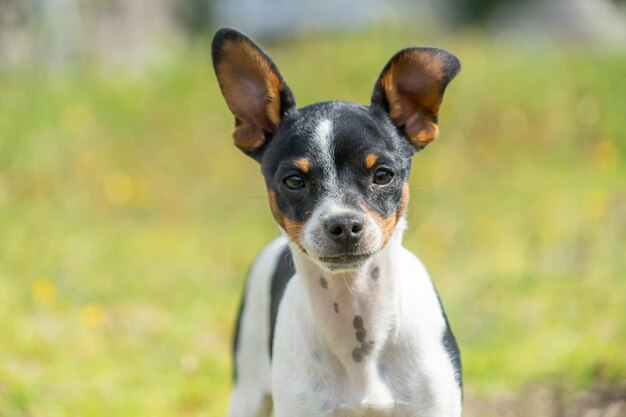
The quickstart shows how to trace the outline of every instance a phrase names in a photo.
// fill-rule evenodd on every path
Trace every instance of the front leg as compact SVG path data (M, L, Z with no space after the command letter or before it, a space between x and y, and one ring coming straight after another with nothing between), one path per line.
M460 417L462 414L462 398L461 391L456 383L450 384L450 380L446 378L438 381L433 381L431 387L427 390L430 394L427 398L423 398L420 407L420 412L416 414L407 414L412 416L429 417Z
M315 340L312 323L301 301L303 298L301 285L297 279L292 279L285 291L277 317L274 339L271 377L275 417L333 417L337 387L341 383L333 379L328 369L337 366L327 362L327 355L323 354L317 340Z

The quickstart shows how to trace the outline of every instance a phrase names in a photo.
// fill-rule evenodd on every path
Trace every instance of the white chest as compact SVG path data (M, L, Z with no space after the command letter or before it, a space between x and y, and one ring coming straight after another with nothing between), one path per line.
M383 286L383 275L372 282L354 280L344 282L330 281L331 277L316 276L312 279L294 279L287 288L280 310L276 329L275 352L272 367L272 389L277 417L310 416L383 416L458 417L460 413L461 392L455 379L453 366L442 342L445 326L445 321L433 287L421 264L412 255L398 260L393 285Z

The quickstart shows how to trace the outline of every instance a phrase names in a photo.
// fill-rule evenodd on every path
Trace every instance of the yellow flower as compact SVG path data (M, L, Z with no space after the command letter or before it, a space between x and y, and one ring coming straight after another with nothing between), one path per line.
M88 328L96 328L102 325L106 317L106 312L104 308L100 305L96 304L89 304L82 307L79 313L81 322Z
M143 204L147 202L147 198L149 193L148 184L146 180L137 176L134 177L122 171L113 171L106 174L102 181L102 191L107 201L114 205L122 207L132 204Z
M40 305L47 306L53 303L56 298L56 291L54 285L51 280L47 277L41 277L34 282L32 286L32 295L33 299L36 303Z
M134 199L136 192L136 188L135 183L131 177L124 173L115 171L108 174L104 180L102 185L105 198L114 205L123 206L128 205Z

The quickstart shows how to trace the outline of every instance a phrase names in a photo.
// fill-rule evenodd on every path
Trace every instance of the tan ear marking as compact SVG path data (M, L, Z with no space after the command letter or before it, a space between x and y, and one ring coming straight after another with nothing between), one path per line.
M444 76L441 63L436 60L428 60L415 51L409 51L392 64L389 70L382 79L382 84L385 91L390 108L389 114L394 124L404 126L408 137L415 146L422 147L426 145L436 138L438 131L435 121L439 111L441 96L438 88Z
M392 66L388 72L384 75L381 81L387 99L389 104L389 116L395 124L401 114L401 106L400 101L394 81L393 77L393 73L392 69L394 64Z
M413 48L402 51L394 56L381 76L379 87L384 95L388 109L389 116L395 126L403 128L410 142L417 148L422 148L435 139L438 134L437 118L439 113L445 88L461 67L458 59L448 52L443 50L432 48ZM380 97L377 92L374 97Z
M281 116L281 93L284 87L282 81L266 57L249 41L242 39L231 39L223 42L220 46L220 60L216 64L216 72L221 90L229 108L237 120L237 125L232 135L236 145L246 152L251 152L262 146L265 141L265 132L274 132L280 122Z

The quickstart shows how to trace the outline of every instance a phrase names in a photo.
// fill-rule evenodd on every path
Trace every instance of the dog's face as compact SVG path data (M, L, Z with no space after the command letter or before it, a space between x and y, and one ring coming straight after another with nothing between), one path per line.
M403 215L409 198L408 181L412 155L437 137L437 117L446 85L459 72L459 60L447 51L430 48L413 48L400 51L387 64L375 85L370 107L344 102L323 102L297 110L292 94L272 61L250 40L240 33L231 29L221 29L213 40L213 62L222 92L236 119L236 126L233 136L236 145L259 162L265 178L271 211L280 226L301 250L324 268L331 270L348 270L358 268L386 245L396 225Z
M400 138L384 112L351 103L329 102L314 105L288 113L264 152L260 160L267 187L271 209L277 221L301 250L329 269L348 269L357 267L370 256L380 251L389 239L396 224L403 214L408 198L408 176L413 149L406 140Z

